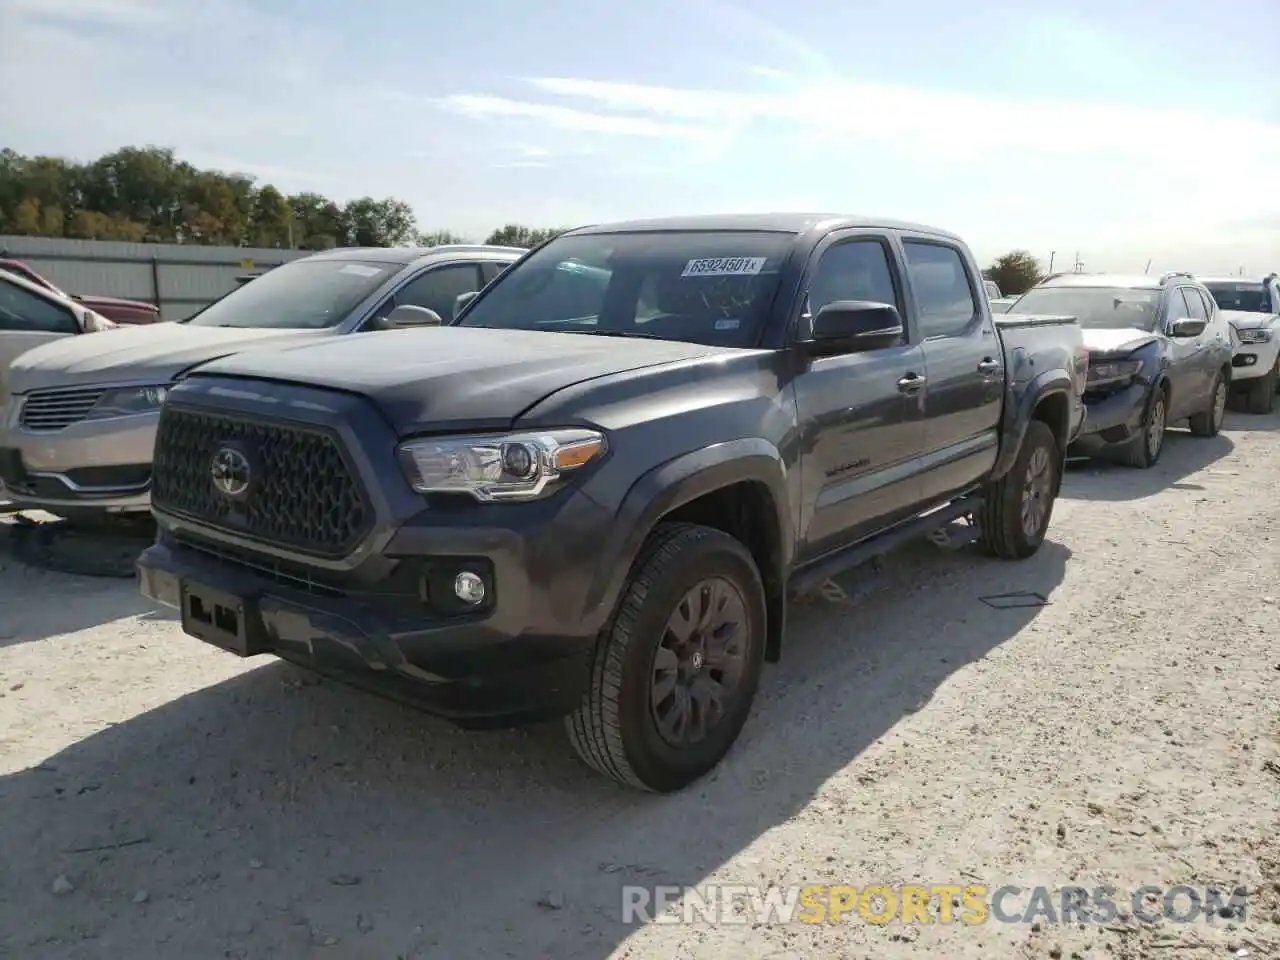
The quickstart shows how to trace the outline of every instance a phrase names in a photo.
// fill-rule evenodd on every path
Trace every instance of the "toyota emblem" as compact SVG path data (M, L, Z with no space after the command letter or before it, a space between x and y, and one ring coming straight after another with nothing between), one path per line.
M212 458L210 471L213 485L218 492L229 499L239 499L247 493L251 479L251 467L248 457L241 451L233 447L225 446L218 449Z

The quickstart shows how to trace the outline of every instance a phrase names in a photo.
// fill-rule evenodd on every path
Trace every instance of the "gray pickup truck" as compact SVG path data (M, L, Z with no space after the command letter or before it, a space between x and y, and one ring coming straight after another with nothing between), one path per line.
M1081 427L1086 359L1079 327L1069 316L992 320L974 256L958 237L929 227L840 216L778 214L681 218L571 230L528 254L475 297L450 326L238 355L203 365L171 388L157 427L152 505L160 532L138 563L143 594L180 610L185 632L241 656L270 654L474 727L564 716L573 745L588 765L633 787L661 792L678 789L710 771L730 749L748 715L764 664L781 656L789 597L818 589L833 574L939 529L1006 559L1027 558L1042 545L1060 483L1066 448Z

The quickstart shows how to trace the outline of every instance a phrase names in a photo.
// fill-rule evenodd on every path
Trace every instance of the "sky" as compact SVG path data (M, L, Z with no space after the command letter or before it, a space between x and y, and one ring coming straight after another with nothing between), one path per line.
M1017 247L1066 270L1079 258L1085 270L1230 272L1280 270L1280 0L1007 0L871 2L715 0L414 2L403 0L0 0L0 146L85 160L125 145L167 145L195 164L250 174L291 192L315 190L337 198L396 196L412 204L422 230L449 229L477 239L506 222L559 226L676 214L794 210L883 216L926 223L962 234L983 262Z

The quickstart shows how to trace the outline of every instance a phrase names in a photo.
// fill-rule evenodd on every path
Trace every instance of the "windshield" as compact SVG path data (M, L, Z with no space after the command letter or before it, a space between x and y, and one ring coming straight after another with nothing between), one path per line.
M643 232L559 237L501 276L459 319L458 326L550 331L683 341L717 346L748 347L756 344L776 292L780 265L792 248L793 234L760 232Z
M1120 329L1135 328L1150 332L1157 328L1160 290L1135 288L1063 286L1034 288L1022 296L1010 309L1009 314L1027 314L1075 316L1082 328Z
M304 260L284 264L235 289L188 319L189 325L246 328L319 329L336 326L348 317L353 309L394 273L401 269L401 264L338 260Z
M1208 282L1204 284L1221 310L1264 313L1269 314L1273 312L1266 287L1260 283L1234 282Z

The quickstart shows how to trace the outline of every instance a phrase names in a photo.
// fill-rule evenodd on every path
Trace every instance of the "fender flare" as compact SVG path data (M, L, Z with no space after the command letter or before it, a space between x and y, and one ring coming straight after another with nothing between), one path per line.
M992 472L992 479L1000 479L1011 469L1020 452L1030 423L1034 417L1035 408L1047 397L1058 395L1072 396L1074 384L1073 377L1068 371L1059 368L1041 372L1029 381L1021 391L1009 397L1015 402L1007 403L1003 435L1010 441L1003 444ZM1068 407L1066 423L1061 424L1061 434L1064 439L1063 454L1070 439L1070 408Z
M765 484L773 498L779 539L776 570L760 570L766 584L781 584L794 554L795 534L786 486L786 465L777 447L762 438L745 438L714 444L684 453L647 471L631 486L617 510L584 606L584 619L595 628L602 628L614 609L632 567L646 539L663 516L698 497L741 481L755 481Z

